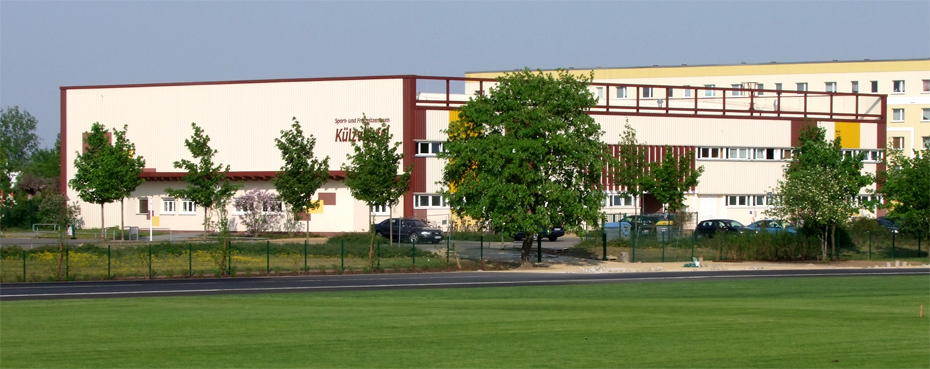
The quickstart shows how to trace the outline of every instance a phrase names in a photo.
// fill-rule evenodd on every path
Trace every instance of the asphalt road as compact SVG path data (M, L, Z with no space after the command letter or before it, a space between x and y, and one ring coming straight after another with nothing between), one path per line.
M930 275L930 268L866 268L860 269L773 270L658 272L626 273L570 273L474 272L392 274L344 275L318 276L200 279L42 283L0 284L0 301L51 299L105 298L151 296L176 296L260 293L350 291L400 289L493 287L605 283L627 283L665 281L697 281L752 278L774 278L848 276Z

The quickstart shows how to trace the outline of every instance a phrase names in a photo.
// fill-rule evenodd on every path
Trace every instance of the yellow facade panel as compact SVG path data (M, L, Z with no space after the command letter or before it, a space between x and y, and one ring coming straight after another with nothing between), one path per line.
M856 122L835 122L834 130L835 134L835 138L841 139L841 147L847 149L857 149L862 147L860 136L861 133L860 124Z

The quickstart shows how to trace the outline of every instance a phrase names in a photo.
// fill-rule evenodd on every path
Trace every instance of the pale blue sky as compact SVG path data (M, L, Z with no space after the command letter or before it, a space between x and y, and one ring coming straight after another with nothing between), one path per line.
M459 76L469 71L565 68L754 63L873 59L930 58L930 1L740 1L462 2L321 2L299 1L257 2L184 1L164 2L49 2L1 0L0 5L0 107L19 106L38 118L43 147L50 146L59 130L59 86L409 74Z

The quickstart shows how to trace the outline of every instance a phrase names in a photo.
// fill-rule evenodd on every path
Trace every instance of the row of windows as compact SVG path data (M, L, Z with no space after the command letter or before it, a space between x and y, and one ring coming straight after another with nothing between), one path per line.
M162 201L160 214L164 214L168 215L173 214L183 214L185 215L196 214L197 208L195 203L191 200L184 199L180 200L177 200L173 198L161 198ZM149 199L145 198L140 198L138 202L138 214L148 214L150 210ZM177 202L180 202L180 211L178 211Z
M905 119L905 108L893 108L892 111L892 122L903 122ZM926 122L930 122L930 108L922 108L922 112L921 121Z
M698 149L698 159L719 159L742 160L790 160L792 155L792 149L762 148L732 148L710 147L702 147Z
M738 97L747 96L743 90L749 89L756 90L765 90L765 85L761 83L749 82L738 84L731 84L730 96ZM902 93L906 92L906 85L904 80L893 80L891 86L892 93ZM620 86L615 88L615 94L613 98L625 99L630 97L628 93L628 87ZM710 89L717 87L715 84L704 84L704 88L712 88L703 90L703 97L715 97L718 91ZM642 94L642 98L651 98L655 97L654 88L650 87L641 87ZM836 82L824 82L824 92L839 92ZM796 91L801 92L809 91L809 84L806 82L796 82L795 87ZM869 93L879 93L879 81L869 81ZM692 91L695 89L690 86L685 86L680 89L683 97L692 97ZM850 92L855 93L860 93L859 81L850 81ZM930 93L930 80L921 80L923 93ZM605 87L596 87L595 91L599 99L604 99ZM670 98L675 96L675 88L666 88L666 97ZM774 83L774 89L778 91L783 91L785 86L781 83ZM763 96L765 91L757 91L755 96ZM629 87L635 91L636 87Z

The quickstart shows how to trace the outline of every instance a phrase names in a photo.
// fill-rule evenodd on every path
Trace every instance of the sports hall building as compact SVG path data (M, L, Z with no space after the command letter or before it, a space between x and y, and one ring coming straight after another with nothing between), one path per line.
M395 216L410 216L445 225L455 220L441 196L440 181L444 164L436 155L446 138L444 131L456 116L455 109L475 94L488 92L495 83L490 73L457 77L391 76L61 87L62 189L74 175L74 161L85 134L96 121L111 129L128 125L127 135L146 162L145 181L126 202L125 225L188 231L202 229L203 209L189 200L169 197L164 188L182 188L184 172L174 168L172 162L190 157L183 141L192 135L191 122L201 125L217 153L214 161L231 166L230 178L243 186L240 193L255 188L274 190L270 180L283 164L274 142L296 117L306 134L316 137L315 156L330 158L330 178L314 196L323 205L310 215L310 232L325 234L368 230L369 207L351 197L341 168L351 150L352 130L360 126L363 114L371 119L383 119L404 152L404 166L413 165L411 186L397 208L376 208L375 218L387 218L390 209ZM640 141L648 144L651 160L660 160L666 144L674 148L674 156L694 151L696 158L692 165L706 168L699 185L687 194L686 206L701 219L724 217L746 222L762 218L770 193L775 187L803 125L813 123L825 128L829 137L842 137L843 147L850 152L866 151L865 171L879 170L880 153L888 139L888 97L886 93L778 89L771 83L727 85L723 81L711 86L673 77L648 81L596 72L590 92L599 98L599 105L589 112L603 128L605 141L614 150L626 123L635 128ZM639 200L618 195L622 189L604 180L606 213L632 213L636 206L648 212L660 211L661 205L648 195ZM81 203L84 227L99 227L100 205ZM119 202L105 205L107 225L117 224L120 217ZM77 193L68 187L68 198L78 200ZM230 206L229 211L234 219L237 211Z

